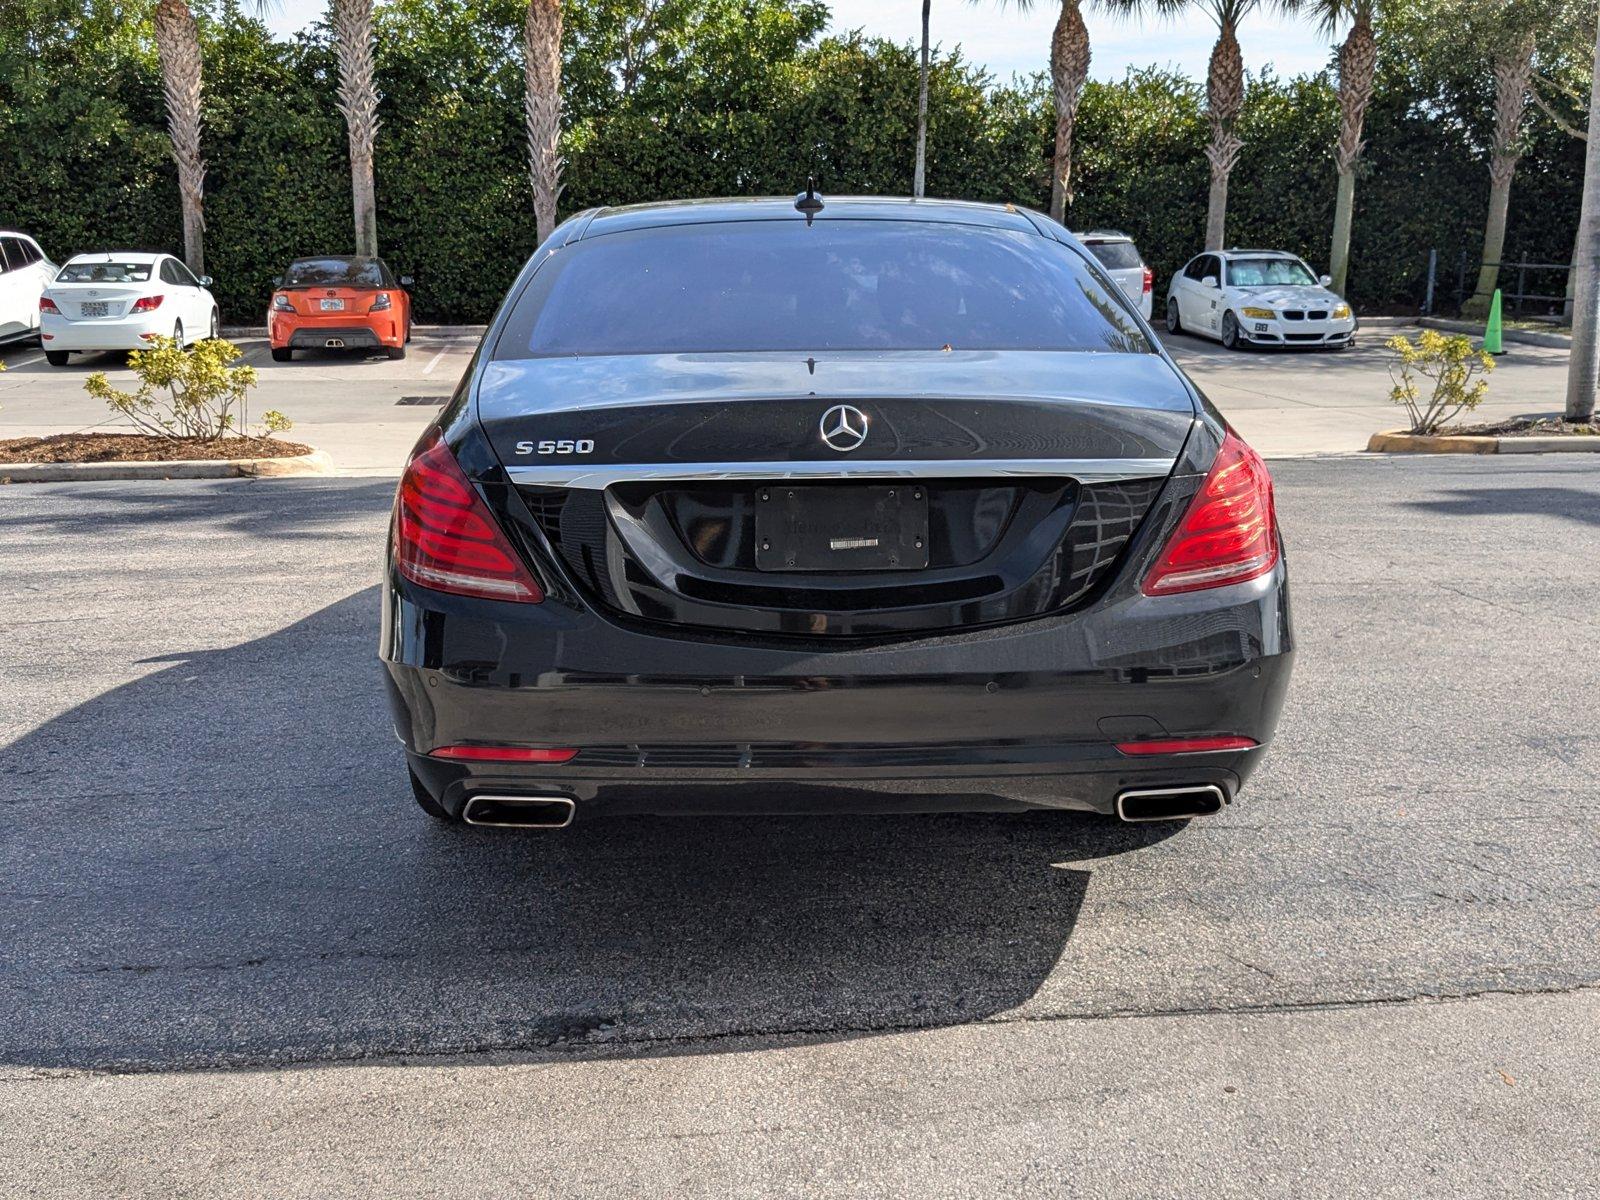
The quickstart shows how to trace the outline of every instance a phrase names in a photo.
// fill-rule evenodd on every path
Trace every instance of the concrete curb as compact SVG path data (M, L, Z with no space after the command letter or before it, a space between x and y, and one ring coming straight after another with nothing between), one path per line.
M1416 435L1397 430L1374 433L1369 440L1367 451L1381 453L1465 454L1600 453L1600 437L1587 435L1526 437Z
M419 325L412 326L412 334L435 338L478 338L488 329L486 325ZM234 326L228 325L220 327L219 334L225 338L265 338L267 334L266 326Z
M326 452L315 450L306 455L275 458L215 460L136 461L97 463L28 463L0 464L0 484L126 480L208 479L242 477L264 478L331 474L334 465Z
M1570 350L1571 340L1569 336L1558 334L1507 328L1503 332L1503 341ZM1430 317L1420 317L1416 323L1422 326L1443 331L1469 334L1481 340L1485 332L1484 326L1472 322Z

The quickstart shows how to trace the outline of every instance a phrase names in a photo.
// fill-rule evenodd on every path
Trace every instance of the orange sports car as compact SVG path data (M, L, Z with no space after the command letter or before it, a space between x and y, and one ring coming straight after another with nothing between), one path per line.
M275 278L267 321L272 357L279 362L289 361L296 349L328 348L383 349L391 359L404 358L411 331L410 277L395 277L381 258L354 256L318 256L294 260L283 275Z

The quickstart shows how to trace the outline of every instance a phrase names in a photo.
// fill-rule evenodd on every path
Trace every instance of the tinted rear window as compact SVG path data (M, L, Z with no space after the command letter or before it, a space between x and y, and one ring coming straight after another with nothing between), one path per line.
M1142 266L1141 256L1133 242L1123 241L1085 242L1086 247L1106 268L1111 270L1137 268Z
M116 283L147 282L150 278L153 264L149 262L134 263L97 261L99 262L68 263L58 274L57 281L67 283L95 282Z
M284 276L284 287L309 286L383 287L387 285L380 261L373 259L352 259L323 258L298 260L290 264Z
M498 359L558 356L709 352L981 349L1152 352L1134 320L1069 247L1032 233L938 223L832 219L807 227L801 220L709 223L615 233L564 247L545 262L519 300L494 350Z

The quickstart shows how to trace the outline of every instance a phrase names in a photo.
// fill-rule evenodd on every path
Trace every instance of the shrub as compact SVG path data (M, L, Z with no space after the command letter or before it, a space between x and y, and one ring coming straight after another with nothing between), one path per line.
M1495 366L1492 356L1475 348L1465 335L1447 335L1426 328L1414 339L1398 334L1385 343L1395 357L1388 366L1393 385L1390 400L1405 407L1411 422L1410 433L1429 434L1463 411L1473 411L1484 399L1489 385L1486 376ZM1424 395L1425 381L1432 383L1431 391Z
M186 353L169 337L151 338L151 349L131 351L128 363L139 379L139 389L131 393L113 389L103 372L96 372L85 380L85 390L91 395L105 400L110 408L147 434L212 441L229 436L269 436L293 426L282 413L271 409L263 415L260 435L249 433L248 398L258 376L253 366L229 366L242 355L236 345L221 339L205 340Z

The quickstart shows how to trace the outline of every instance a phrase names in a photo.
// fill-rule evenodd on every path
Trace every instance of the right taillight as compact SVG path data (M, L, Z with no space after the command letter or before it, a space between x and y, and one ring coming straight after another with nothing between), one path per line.
M1142 293L1147 294L1151 293L1153 289L1153 271L1146 266L1143 270L1142 283Z
M393 537L395 567L403 576L424 587L474 597L529 603L540 603L544 595L435 428L420 443L402 475L397 495Z
M158 294L141 297L136 299L129 310L130 314L138 314L153 311L159 308L165 296Z
M1229 429L1210 471L1141 587L1146 595L1165 595L1233 584L1259 577L1272 569L1280 556L1271 479L1263 459Z

